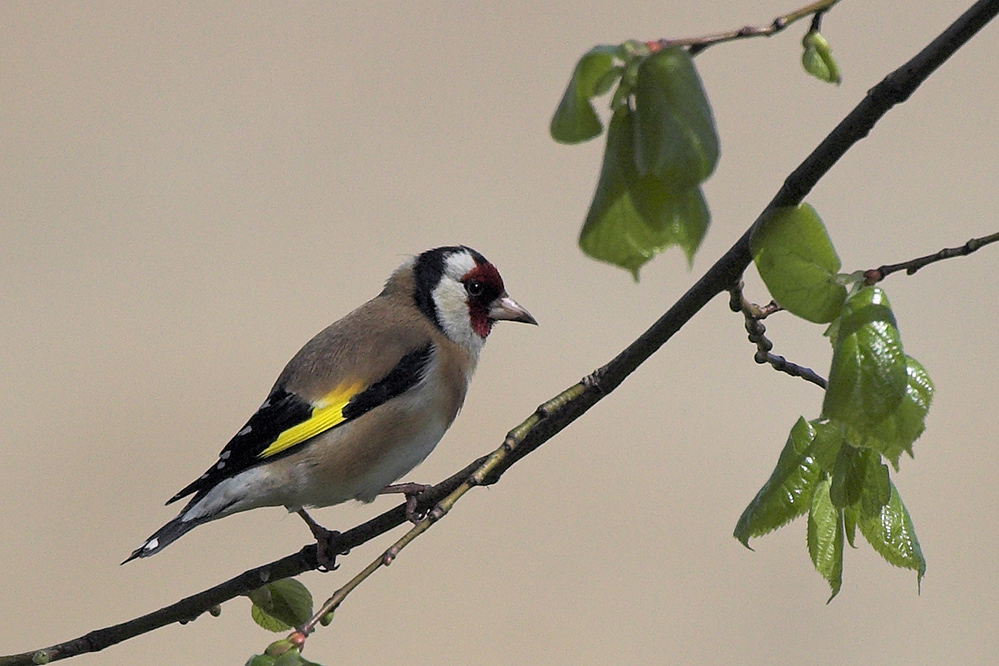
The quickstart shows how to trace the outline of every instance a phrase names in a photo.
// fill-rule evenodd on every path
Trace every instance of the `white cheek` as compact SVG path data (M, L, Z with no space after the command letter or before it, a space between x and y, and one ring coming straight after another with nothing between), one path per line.
M484 339L474 331L471 324L466 295L463 285L452 280L443 279L432 294L436 304L438 317L445 334L456 343L469 350L476 358L484 343Z

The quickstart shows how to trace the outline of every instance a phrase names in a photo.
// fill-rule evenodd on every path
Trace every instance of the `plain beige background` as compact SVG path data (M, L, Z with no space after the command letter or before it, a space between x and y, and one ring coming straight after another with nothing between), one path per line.
M404 256L441 244L469 243L500 266L511 294L538 316L540 328L500 325L489 340L462 416L413 480L435 482L491 448L536 406L614 355L668 307L747 227L792 169L873 84L916 52L956 17L966 3L842 2L824 24L845 76L839 88L809 79L798 66L804 24L778 37L713 48L696 58L722 135L722 161L706 189L714 221L691 273L677 250L653 262L636 285L627 273L583 258L574 243L598 173L602 142L567 148L549 140L546 127L576 58L593 44L700 34L768 21L794 2L444 2L185 4L3 2L0 6L0 536L0 653L40 647L148 612L304 545L309 536L300 521L278 509L260 510L201 527L151 560L117 564L175 511L162 502L201 472L260 402L286 360L314 333L372 295ZM310 639L305 655L324 664L431 663L513 664L989 664L999 660L997 429L996 248L887 281L907 351L923 361L938 387L927 433L895 479L913 517L930 566L919 595L914 574L885 565L866 544L846 554L844 590L834 602L808 560L802 521L745 549L730 536L738 515L770 473L792 421L819 414L821 391L754 364L740 321L719 297L615 393L491 488L473 491L451 515L349 599L332 625ZM809 198L826 220L848 271L903 260L997 230L996 42L999 26L991 25L841 161ZM275 638L252 624L246 599L187 626L173 625L74 664L240 664ZM778 352L826 373L830 354L820 329L783 316L767 323ZM324 597L389 543L386 539L345 559L338 574L304 576L315 595ZM329 527L346 528L393 505L387 498L367 507L344 505L316 513ZM768 298L751 276L751 296Z

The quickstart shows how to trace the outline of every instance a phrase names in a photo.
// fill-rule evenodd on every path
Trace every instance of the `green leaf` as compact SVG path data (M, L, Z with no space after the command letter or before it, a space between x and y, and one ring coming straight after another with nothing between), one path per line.
M856 448L847 443L843 443L841 447L835 463L830 486L830 497L833 505L840 509L859 503L864 486L868 469L868 451Z
M245 666L274 666L276 659L275 657L264 654L262 655L254 655L246 662Z
M745 546L749 548L749 539L763 535L779 528L806 512L811 506L813 490L823 472L810 454L815 433L815 427L800 417L792 428L773 473L740 517L733 535Z
M806 72L823 81L837 84L841 83L840 71L836 62L832 55L830 46L825 38L817 31L812 30L806 34L802 42L804 49L802 56L802 64Z
M917 571L917 584L926 572L926 562L918 542L910 516L902 501L894 484L890 484L890 498L877 514L869 516L860 516L857 524L864 537L885 560L895 566Z
M275 658L276 657L268 657L271 659L270 666L320 666L320 665L310 661L301 656L300 650L296 647L292 647ZM267 666L265 663L263 666Z
M678 193L672 207L668 208L664 216L673 235L673 240L685 253L688 263L688 268L692 266L693 258L702 241L706 234L710 221L710 213L701 187L694 187L682 192Z
M602 124L594 109L590 99L609 90L620 73L619 68L615 76L614 57L617 47L607 46L596 46L584 55L577 63L560 103L553 116L550 125L550 134L556 141L564 143L577 143L591 139L599 135L603 128Z
M810 422L815 432L812 454L821 469L827 474L833 475L841 447L845 444L845 440L843 424L835 421L828 421L814 420Z
M635 112L637 116L636 152L639 175L651 175L664 182L669 191L678 192L700 184L714 171L719 155L719 144L710 106L692 59L684 48L665 49L642 60L638 70L635 93Z
M308 621L312 615L312 596L307 588L297 580L290 578L273 582L247 594L253 603L251 610L251 615L256 623L266 630L277 632L285 631Z
M822 410L823 417L841 421L861 435L858 443L875 434L879 425L898 408L906 394L908 382L905 356L893 314L884 291L877 287L865 287L849 298L844 306L837 329L832 364Z
M614 66L605 73L597 82L594 86L592 97L598 97L607 93L621 78L623 71L623 67L619 66Z
M291 629L291 625L280 620L265 612L260 606L253 604L251 607L251 616L256 624L266 630L277 633L287 631Z
M274 661L274 666L301 666L301 660L300 655L297 649L293 648L284 653Z
M856 548L855 540L857 517L857 509L853 507L848 507L843 510L844 528L846 539L851 548Z
M633 123L630 108L623 106L613 113L608 129L606 145L599 181L579 239L580 248L589 256L621 267L632 272L637 279L638 269L664 248L668 240L666 234L656 234L641 213L647 214L665 199L665 191L652 180L640 185L634 161Z
M663 241L662 248L670 246L679 246L685 253L689 266L708 228L710 216L701 188L695 187L678 192L668 192L661 186L661 182L651 177L639 177L637 184L630 189L629 196L641 218L658 239Z
M292 642L289 636L285 638L276 640L266 647L264 654L276 658L295 648L296 644Z
M844 442L841 448L831 480L830 497L835 507L843 509L849 507L859 508L861 515L875 515L889 501L890 485L888 467L882 463L880 454L876 450L854 447Z
M840 312L847 295L846 288L837 281L836 276L841 264L824 225L815 210L806 202L798 206L778 209L767 215L756 228L751 239L751 250L757 269L771 294L785 309L802 318L817 323L831 322Z
M696 188L676 194L669 192L662 182L651 176L639 177L635 164L633 112L626 105L615 111L610 123L600 178L579 241L581 249L589 256L621 267L632 272L636 279L641 266L667 247L677 245L683 248L689 261L702 239L708 224L709 214L701 192Z
M320 665L308 660L301 656L299 648L291 648L275 660L273 666L320 666Z
M907 387L904 398L897 408L877 427L867 445L877 449L891 462L894 468L898 469L900 456L903 451L913 456L912 445L925 430L925 418L928 412L934 391L934 386L923 366L914 358L906 356Z
M842 585L844 530L842 511L834 506L829 496L830 480L826 478L818 483L813 493L811 506L808 516L807 538L809 553L816 571L828 581L832 592L829 601L837 595Z
M865 474L865 480L859 499L859 517L877 516L890 500L891 492L891 484L888 467L881 462L881 456L875 451L867 449L867 470Z

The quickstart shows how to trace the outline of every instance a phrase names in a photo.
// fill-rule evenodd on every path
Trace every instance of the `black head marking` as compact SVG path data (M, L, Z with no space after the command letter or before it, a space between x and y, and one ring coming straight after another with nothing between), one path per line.
M447 258L454 254L465 252L469 254L478 265L489 264L484 256L472 249L465 246L444 246L425 251L417 257L414 266L414 274L415 284L414 299L419 310L425 314L439 329L443 330L441 322L434 303L432 294L444 274Z

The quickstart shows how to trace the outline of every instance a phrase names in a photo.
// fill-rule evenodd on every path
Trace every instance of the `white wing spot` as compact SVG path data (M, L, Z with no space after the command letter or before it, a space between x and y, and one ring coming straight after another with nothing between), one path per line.
M252 427L249 425L247 425L237 433L237 436L244 436L248 434L252 431Z
M220 460L226 460L230 457L231 453L231 450L224 450L220 455Z
M158 546L158 539L154 538L147 542L144 547L145 550L155 550Z
M198 478L200 479L205 479L209 476L207 472L205 473Z
M225 466L225 462L223 461L219 461L215 468L220 470L224 468Z
M264 409L269 407L271 403L270 402L269 398L262 403L258 409Z

